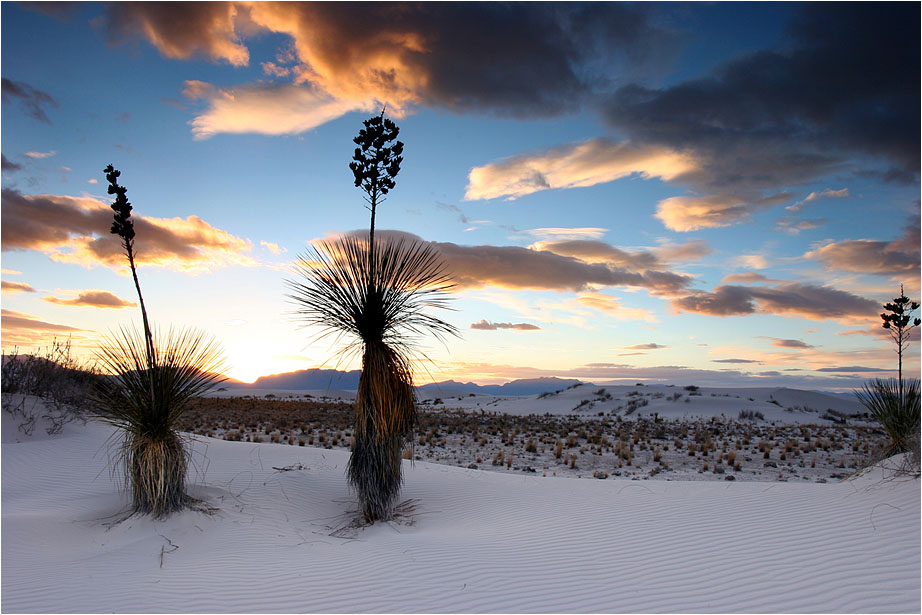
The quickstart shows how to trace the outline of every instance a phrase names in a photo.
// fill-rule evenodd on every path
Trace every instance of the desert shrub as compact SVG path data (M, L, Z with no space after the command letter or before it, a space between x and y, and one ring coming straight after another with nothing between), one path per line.
M96 416L122 430L124 436L119 453L124 462L127 485L131 491L134 512L161 517L180 510L192 502L185 490L185 480L188 463L184 444L176 428L178 420L186 409L191 398L202 394L220 381L221 353L214 341L197 332L189 331L171 331L163 337L152 331L151 339L136 330L121 329L121 333L104 341L99 352L98 360L112 375L99 380L90 398Z
M875 379L869 383L864 384L861 390L854 392L859 400L868 410L873 418L880 423L889 436L890 441L882 452L885 457L895 453L912 452L918 460L919 454L920 408L919 381L915 379L905 380L900 382L895 379Z
M95 368L82 363L71 355L71 342L69 338L63 342L55 339L43 354L35 353L21 356L16 349L11 355L3 354L2 363L2 408L20 421L20 429L29 434L40 417L49 423L45 430L51 435L59 432L65 424L75 420L84 420L89 407L88 394L97 376ZM32 403L24 396L32 396L41 399L41 404Z

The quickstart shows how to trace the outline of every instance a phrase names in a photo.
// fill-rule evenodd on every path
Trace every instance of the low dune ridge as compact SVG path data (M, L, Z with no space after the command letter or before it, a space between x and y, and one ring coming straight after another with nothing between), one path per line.
M826 483L713 482L551 479L532 474L495 473L421 462L404 464L406 481L396 519L366 528L356 521L359 508L344 479L348 451L192 437L192 493L212 509L208 512L187 511L163 521L125 516L129 502L108 468L113 431L105 425L72 423L54 437L9 437L17 429L4 412L2 459L2 609L11 612L896 612L917 612L920 607L920 480L876 467L848 480Z

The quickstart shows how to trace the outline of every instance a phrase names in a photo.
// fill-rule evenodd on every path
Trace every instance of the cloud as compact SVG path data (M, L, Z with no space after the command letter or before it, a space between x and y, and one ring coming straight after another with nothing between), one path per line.
M470 329L481 330L485 330L489 331L501 329L526 330L540 330L540 327L529 323L499 323L489 322L484 320L470 324Z
M42 159L54 156L58 152L55 150L51 150L47 152L34 152L36 151L26 152L24 155L30 158L35 159Z
M755 272L743 272L726 275L721 281L723 284L738 283L768 283L778 281Z
M614 78L644 77L665 57L673 55L672 34L648 21L646 7L617 4L557 4L537 5L478 3L443 4L436 10L424 4L259 2L186 4L124 3L109 7L106 16L99 21L113 43L140 35L168 57L184 59L199 56L241 67L251 59L243 39L275 32L292 38L274 62L261 63L272 76L290 77L350 108L375 100L375 106L386 104L389 111L399 116L417 106L444 108L458 112L488 110L502 115L547 117L580 108L582 101L601 89L607 89Z
M818 372L840 372L853 373L876 372L886 372L893 371L892 368L879 368L860 366L842 366L838 367L826 367L817 369Z
M207 139L219 133L256 133L272 135L297 134L311 129L352 111L360 110L367 111L374 109L374 102L370 99L358 102L345 102L305 87L287 84L254 85L221 90L203 82L191 81L186 83L184 94L190 99L204 99L209 107L190 122L194 138L198 140Z
M107 7L107 15L99 22L105 29L111 43L123 42L129 34L140 33L166 57L177 59L187 59L200 54L210 59L225 61L234 66L246 66L249 61L249 53L246 47L240 43L236 28L237 4L229 2L207 2L169 6L159 3L117 3Z
M87 266L100 265L121 269L125 267L125 259L119 239L110 233L112 213L108 205L95 199L53 195L24 195L13 189L2 189L2 250L38 250L58 261L75 263ZM135 246L136 262L140 265L154 265L192 273L204 272L230 265L253 266L256 262L250 255L252 243L215 227L194 215L186 218L154 218L134 214L133 218L137 235Z
M588 263L605 263L613 267L620 268L634 272L640 272L652 269L661 269L661 264L655 255L649 252L627 252L602 241L578 240L564 240L560 241L547 241L537 242L530 247L535 250L552 252L559 255L576 258Z
M661 245L653 249L652 252L661 261L669 263L697 261L714 252L708 242L703 240L692 240L681 244L669 243Z
M31 315L10 310L3 308L0 312L0 325L4 346L31 346L48 341L55 336L65 334L69 335L85 332L86 330L60 324L43 321Z
M920 165L919 132L920 56L918 46L918 6L899 3L883 5L856 3L833 5L810 3L798 5L786 48L775 51L760 51L734 59L705 76L657 89L631 84L618 89L605 107L607 122L635 142L694 152L700 170L684 178L703 190L761 189L801 183L834 171L862 172L875 165L881 172L917 181Z
M644 288L655 294L675 294L690 286L693 280L690 276L666 270L630 270L611 261L594 262L541 249L531 249L517 246L463 245L447 242L429 242L442 256L457 288L466 289L494 286L506 288L581 292L597 286L618 286ZM387 236L418 241L424 241L417 236L399 231L376 231L376 236ZM629 254L609 246L612 255ZM368 231L354 231L350 234L363 235ZM604 251L605 244L597 248ZM583 256L590 259L584 251Z
M580 295L574 300L578 305L596 310L604 313L608 316L617 320L635 322L639 321L654 322L658 322L656 315L647 310L624 307L617 298L601 293L588 293Z
M831 320L847 321L862 320L875 315L879 307L877 303L851 293L827 287L789 282L784 282L773 287L720 285L711 292L701 292L672 300L672 306L681 311L720 316L743 315L761 313L820 320Z
M833 199L846 198L850 196L848 187L836 190L830 189L825 189L819 192L814 191L808 194L803 200L786 207L786 210L795 212L801 210L806 203L809 203L822 198L831 198Z
M808 252L803 256L822 262L827 269L861 273L885 275L894 277L907 276L918 278L920 263L920 219L917 215L906 225L904 234L900 239L891 241L879 241L864 239L833 242Z
M28 284L19 282L12 282L4 280L0 283L3 293L12 292L26 292L33 293L37 291Z
M649 343L645 344L640 344L632 346L624 347L622 349L629 350L651 350L667 348L669 347L667 346L660 345L656 343Z
M756 269L766 269L769 265L769 261L765 256L757 254L746 254L738 256L734 259L735 263L741 266Z
M800 340L792 339L780 339L774 338L771 344L777 347L797 349L810 349L815 347Z
M726 359L715 359L711 361L715 363L738 364L762 364L762 362L757 360L746 359L740 358L730 358Z
M55 99L48 94L23 82L14 81L4 77L0 81L0 97L3 103L7 103L16 98L29 117L50 124L52 124L46 113L45 108L50 107L58 108L59 104Z
M666 227L672 230L684 232L708 228L724 227L741 222L758 212L769 208L788 198L787 192L765 198L749 200L732 194L712 195L699 197L693 196L681 196L668 198L658 202L656 215Z
M79 292L77 297L66 299L53 296L44 297L42 300L59 305L72 306L84 306L102 308L110 308L119 309L131 307L137 307L137 303L121 299L109 291L101 290L88 290Z
M279 255L288 250L284 248L275 243L261 240L260 245L268 250L275 255Z
M3 171L17 171L22 169L22 165L11 161L5 157L5 155L0 154L0 161L2 161L2 167L0 167Z
M521 231L524 233L543 240L570 240L597 239L603 236L609 229L594 227L570 228L563 228L555 227L553 228L542 228L532 229Z
M504 198L510 200L543 190L564 188L585 187L612 181L635 174L646 179L656 177L669 180L695 168L694 158L675 150L658 146L638 146L605 138L598 138L579 143L569 144L546 150L518 155L472 169L469 174L465 200Z

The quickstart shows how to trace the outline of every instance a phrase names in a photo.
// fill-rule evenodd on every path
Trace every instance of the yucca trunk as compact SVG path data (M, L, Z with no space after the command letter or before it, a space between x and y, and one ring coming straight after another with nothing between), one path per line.
M355 402L356 414L355 441L347 470L350 483L356 491L366 522L390 519L402 482L402 450L416 423L416 405L410 372L400 356L382 341L366 343L363 356L363 367Z
M187 466L186 454L182 441L177 433L170 431L165 435L157 437L147 435L129 434L126 444L128 479L131 487L134 512L151 515L157 519L181 510L187 505L189 498L185 491L185 481Z

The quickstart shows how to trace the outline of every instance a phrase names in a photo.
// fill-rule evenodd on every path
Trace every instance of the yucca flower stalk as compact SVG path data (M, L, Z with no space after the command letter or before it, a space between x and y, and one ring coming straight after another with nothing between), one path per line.
M185 483L188 464L185 446L175 426L191 398L202 394L225 378L219 374L223 366L221 350L213 340L202 333L190 330L171 330L164 336L159 336L149 323L136 269L134 248L135 232L131 212L132 208L126 197L127 188L117 183L121 173L110 164L104 171L109 184L108 193L117 195L112 207L115 217L110 231L121 238L140 302L143 330L123 329L103 341L97 352L97 361L112 375L100 379L91 400L98 417L120 429L124 436L120 452L125 469L126 484L131 492L134 512L162 517L185 508L192 500L186 493Z
M126 485L131 492L134 512L151 515L158 518L181 510L193 502L186 492L185 484L188 464L184 443L175 426L193 397L199 396L224 379L220 374L222 367L222 352L214 340L195 330L171 330L164 336L153 329L150 338L135 329L123 329L104 340L97 354L97 359L112 376L102 379L92 398L99 418L121 430L124 436L120 451L125 470Z
M883 452L884 457L899 453L912 452L918 457L920 442L920 398L919 381L915 379L901 380L891 379L874 379L868 384L863 384L862 390L854 391L859 400L883 427L890 438L890 443Z
M356 398L355 442L347 470L350 483L357 492L364 517L369 522L390 519L402 481L401 460L402 450L416 423L416 402L411 369L413 360L418 354L418 338L428 333L442 339L447 335L458 335L453 325L425 312L429 308L447 308L448 292L452 285L440 255L431 245L421 241L386 237L371 245L368 238L351 235L318 243L295 264L300 281L289 281L290 298L298 307L297 312L306 326L320 326L320 337L335 336L338 341L345 341L341 353L361 352L362 372Z

